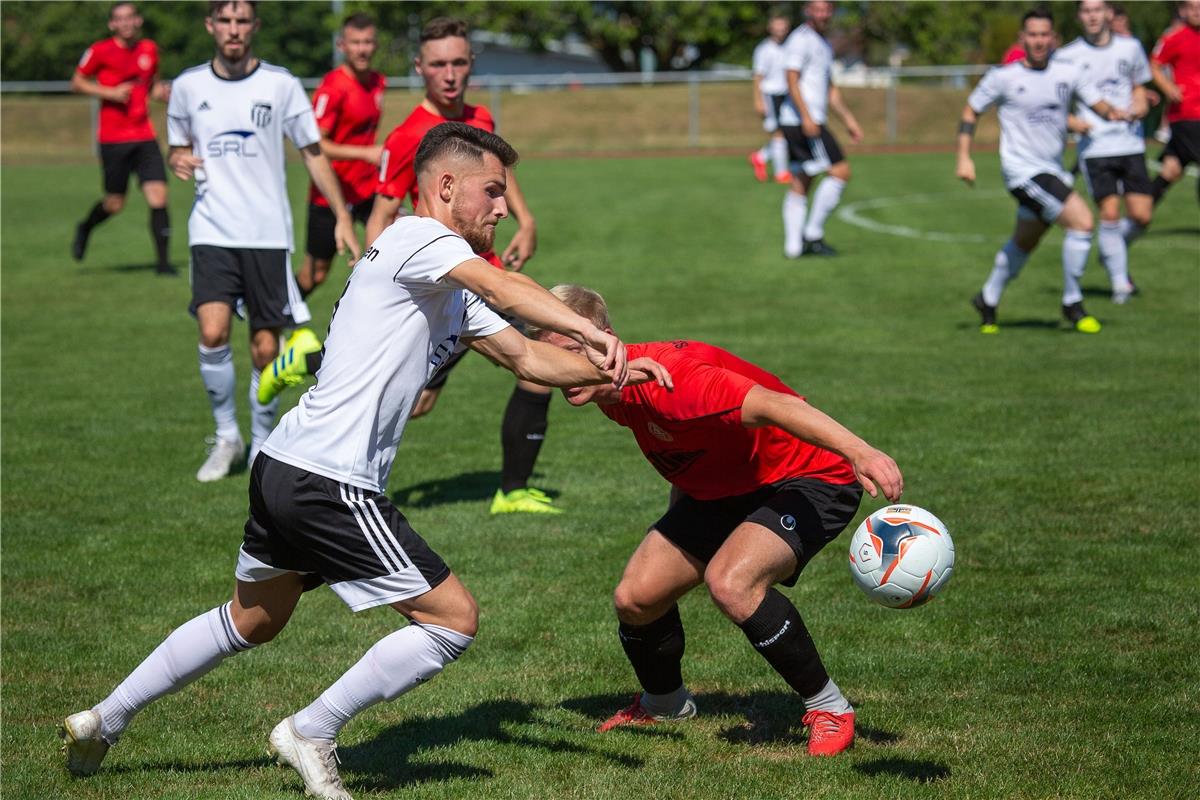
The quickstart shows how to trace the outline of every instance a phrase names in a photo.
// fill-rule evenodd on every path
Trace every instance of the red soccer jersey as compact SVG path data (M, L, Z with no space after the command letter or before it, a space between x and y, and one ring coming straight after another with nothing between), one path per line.
M326 74L313 97L314 112L321 132L335 143L368 146L375 144L386 81L382 73L371 71L364 84L340 66ZM341 189L346 202L352 205L360 203L374 194L378 174L375 166L363 160L332 159L331 164L340 181ZM310 203L328 207L328 202L314 184L310 184Z
M76 70L84 76L95 79L100 85L109 87L131 82L133 87L127 103L120 103L103 100L99 114L98 141L103 144L154 140L155 132L148 114L148 99L158 68L158 51L154 42L147 39L138 40L132 47L126 48L114 37L95 43L85 51Z
M1027 54L1021 44L1014 44L1008 49L1002 57L1001 63L1005 65L1023 60Z
M668 481L694 499L707 500L740 495L781 480L798 477L812 478L841 486L856 481L852 466L841 456L798 439L777 427L746 428L742 423L741 406L749 390L758 384L773 391L800 396L774 375L720 348L696 341L674 341L626 345L629 359L647 356L664 365L672 373L675 389L671 393L652 382L624 389L619 403L599 406L604 413L619 424L632 430L645 457Z
M1152 60L1159 65L1171 67L1173 80L1183 93L1182 103L1171 103L1167 110L1167 120L1171 122L1200 120L1200 30L1186 25L1182 26L1160 38L1152 52Z

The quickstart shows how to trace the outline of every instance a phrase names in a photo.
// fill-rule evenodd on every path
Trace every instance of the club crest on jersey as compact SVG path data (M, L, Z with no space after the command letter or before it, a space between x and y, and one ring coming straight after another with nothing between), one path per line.
M260 128L265 128L270 124L272 116L272 108L271 104L263 102L257 102L253 104L251 112L251 118L255 125Z
M1064 82L1057 82L1055 88L1056 94L1058 99L1063 106L1068 106L1070 101L1072 92L1069 84Z
M673 441L673 436L658 425L652 422L648 422L647 427L650 433L659 440L666 441Z

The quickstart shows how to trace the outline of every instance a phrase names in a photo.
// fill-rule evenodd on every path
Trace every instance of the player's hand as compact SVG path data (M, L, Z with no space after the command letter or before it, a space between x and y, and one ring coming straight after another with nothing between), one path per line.
M185 152L172 152L168 159L168 163L174 175L181 180L186 181L191 180L194 176L195 171L201 167L204 163L203 159L191 153Z
M653 381L669 391L673 389L673 380L668 370L658 362L647 357L641 357L628 362L629 373L628 386L637 385Z
M856 119L850 118L845 121L848 133L853 143L857 144L862 142L864 137L863 132Z
M164 103L168 103L170 98L171 88L171 81L159 80L154 83L151 92L151 98L156 101Z
M880 490L890 502L898 502L903 491L903 479L898 467L892 458L883 452L867 446L861 453L847 454L859 482L871 497L877 497Z
M623 388L628 379L628 368L626 348L623 342L613 334L593 327L591 333L585 334L584 351L591 363L611 377L614 388Z
M383 145L373 147L369 148L366 155L362 160L377 166L381 163L383 150Z
M1146 89L1144 94L1149 108L1157 107L1162 101L1162 96L1154 90Z
M756 96L754 102L754 107L757 114L761 117L765 117L766 113L766 109L765 104L761 98Z
M359 244L354 231L353 220L347 212L339 215L335 224L334 236L338 255L347 254L348 262L352 265L358 260L360 253Z
M1176 85L1173 84L1165 87L1161 87L1164 95L1169 102L1177 104L1183 102L1183 96L1180 88Z
M511 241L502 253L501 260L507 270L517 272L521 271L526 262L533 257L537 247L536 230L531 227L519 227L513 236Z
M128 103L135 84L132 82L124 82L109 89L107 99L112 102L121 103Z
M417 402L409 418L414 419L425 415L432 411L436 403L441 390L440 388L434 389L427 388L422 390Z
M807 116L801 125L803 135L809 139L816 139L820 137L821 133L820 126Z
M957 163L956 176L973 188L976 179L975 166L972 159L968 158L959 158Z

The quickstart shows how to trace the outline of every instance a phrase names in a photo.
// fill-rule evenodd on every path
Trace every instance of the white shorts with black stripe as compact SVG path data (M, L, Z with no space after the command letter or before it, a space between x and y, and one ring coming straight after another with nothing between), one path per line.
M403 515L385 495L337 481L287 464L260 452L253 465L250 483L250 512L236 570L238 580L252 582L268 580L290 572L306 575L309 589L325 582L354 612L425 594L451 574L446 564L411 527Z

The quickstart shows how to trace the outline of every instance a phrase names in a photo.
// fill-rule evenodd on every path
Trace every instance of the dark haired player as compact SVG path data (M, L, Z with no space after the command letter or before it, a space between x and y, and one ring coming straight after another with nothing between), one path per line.
M1102 325L1084 310L1080 282L1091 247L1093 219L1086 202L1071 189L1071 176L1061 167L1072 97L1077 97L1105 120L1131 120L1131 115L1108 104L1093 83L1085 79L1079 65L1052 54L1055 35L1050 12L1035 10L1023 15L1021 36L1027 55L1020 61L989 70L970 95L962 113L958 136L957 176L973 187L976 175L970 151L978 116L995 104L999 108L1001 171L1007 188L1018 204L1016 225L1012 237L996 255L993 268L980 293L971 302L980 315L982 334L998 333L996 311L1004 287L1015 278L1047 230L1057 222L1065 231L1062 253L1063 280L1062 313L1077 332L1098 333Z
M1168 188L1183 177L1185 168L1192 163L1200 163L1200 0L1184 0L1176 5L1182 24L1164 33L1152 50L1151 67L1154 81L1169 102L1166 115L1170 128L1170 139L1160 155L1162 170L1152 183L1152 193L1155 203L1160 202ZM1171 74L1167 74L1166 68L1170 68Z
M671 506L649 531L629 561L614 595L620 641L643 689L632 704L603 723L598 730L690 718L697 707L681 676L684 632L676 601L692 589L704 583L717 607L744 632L752 645L803 699L810 755L834 755L853 745L855 711L828 675L796 607L773 584L793 586L805 565L846 527L857 511L863 487L897 501L903 489L902 475L893 460L808 403L776 376L717 347L693 340L628 345L629 354L652 358L671 371L675 390L649 384L634 387L594 386L563 389L567 402L576 407L593 401L612 421L630 429L646 458L671 485ZM597 293L580 286L559 286L550 291L601 329L612 331L605 302ZM541 339L572 352L586 352L583 345L550 331L538 332Z
M155 42L139 37L143 21L134 3L118 2L110 8L108 25L113 37L95 43L85 51L71 80L71 90L97 98L101 101L97 134L102 165L104 196L77 226L71 252L75 260L83 260L93 228L123 210L130 174L136 172L150 212L150 228L156 254L156 271L163 275L174 275L177 271L169 263L169 223L165 166L148 111L149 98L164 102L169 98L169 84L157 80L158 50Z
M623 387L627 379L670 381L660 366L644 359L627 365L621 341L574 313L528 277L492 268L476 254L491 249L496 225L506 214L505 177L518 154L495 134L451 123L429 132L415 158L421 196L415 214L389 227L356 264L331 320L319 381L278 424L254 464L249 484L250 512L236 569L233 599L181 625L96 707L68 716L62 727L69 770L78 775L92 774L135 715L153 701L198 679L230 656L272 640L287 623L304 591L325 583L354 611L387 605L411 622L382 639L310 705L280 722L269 735L270 751L301 774L309 794L329 800L350 800L338 774L335 737L348 720L372 705L397 697L431 679L466 650L476 633L479 613L473 597L388 498L384 488L417 395L440 362L465 344L525 378L553 385L608 383ZM519 307L529 320L588 347L591 361L522 336L479 299L481 295L506 312Z

